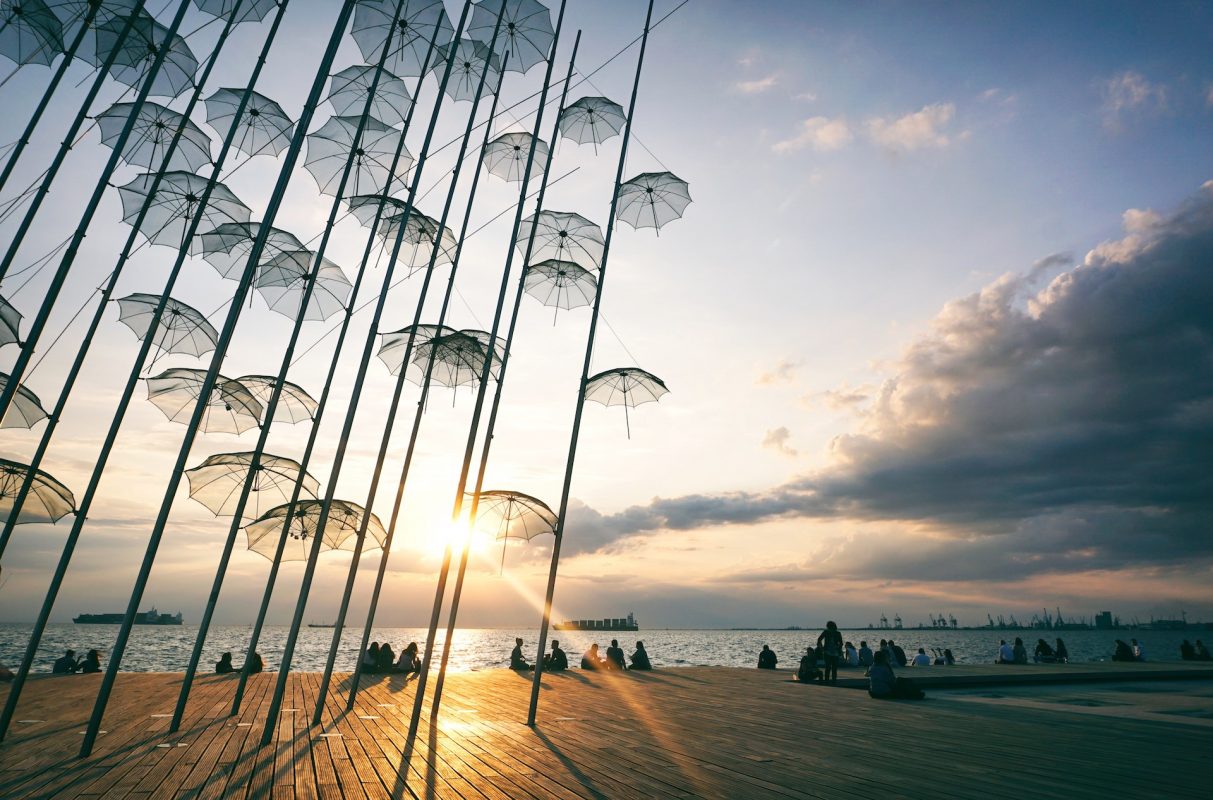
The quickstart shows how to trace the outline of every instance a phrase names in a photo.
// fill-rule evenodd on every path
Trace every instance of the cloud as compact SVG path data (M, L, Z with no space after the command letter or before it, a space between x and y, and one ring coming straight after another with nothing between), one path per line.
M1103 103L1101 110L1105 127L1112 131L1121 130L1125 116L1152 114L1166 111L1168 104L1167 89L1165 85L1152 83L1140 73L1132 70L1127 70L1111 77L1100 84Z
M807 102L815 102L818 98L817 93L805 91L795 94L792 99ZM1211 95L1213 95L1213 88L1210 89Z
M791 433L785 425L781 427L767 431L762 442L762 446L768 449L772 449L785 456L794 457L798 455L797 450L791 447L788 443L791 437Z
M758 94L766 92L778 85L779 81L779 73L770 73L764 77L752 80L740 80L733 83L734 89L744 94Z
M799 133L791 138L777 142L771 148L778 153L787 153L801 150L809 147L820 152L840 150L850 144L855 136L844 118L831 119L823 116L816 116L802 121Z
M781 358L771 370L761 373L755 380L755 385L772 385L782 383L789 383L793 381L796 371L802 363Z
M1213 510L1213 234L1213 181L1171 214L1135 210L1125 213L1125 236L1093 248L1079 265L1065 269L1037 290L1034 284L1070 261L1062 254L1045 258L1023 275L1005 275L979 291L946 304L926 334L909 344L860 414L856 429L834 437L829 466L766 490L662 498L598 519L598 536L615 544L650 531L756 524L789 519L831 520L857 529L808 561L817 569L873 579L956 580L1100 571L1206 569L1213 565L1213 540L1206 533Z
M867 401L873 393L873 387L869 386L852 387L845 384L837 388L824 391L818 395L824 402L827 407L833 410L848 410L853 409ZM811 401L815 396L805 397L806 402Z
M932 147L939 148L946 147L951 141L946 131L955 116L955 106L951 103L938 103L924 106L921 110L898 117L879 117L868 120L866 124L868 135L877 144L893 151L910 151Z

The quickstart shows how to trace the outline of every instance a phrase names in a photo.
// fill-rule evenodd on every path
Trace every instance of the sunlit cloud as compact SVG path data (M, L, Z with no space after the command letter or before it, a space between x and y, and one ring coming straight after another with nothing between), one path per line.
M763 448L770 449L789 457L794 457L798 455L798 451L790 446L791 433L786 426L782 426L767 431L762 442Z
M777 86L779 82L779 77L778 73L771 73L761 78L750 80L739 80L734 83L734 89L744 94L759 94L767 92Z
M866 130L872 141L881 146L894 151L911 151L929 148L946 148L952 140L947 130L954 119L956 110L953 103L936 103L925 106L918 111L899 116L875 117L866 121Z
M1100 87L1103 103L1101 110L1105 127L1112 132L1122 129L1126 117L1154 114L1168 110L1168 91L1165 85L1158 83L1153 83L1140 73L1132 70L1127 70L1113 76L1102 83Z
M846 120L841 118L832 119L822 116L815 116L801 122L800 130L795 136L775 143L771 148L777 153L788 153L810 148L817 151L834 151L844 148L853 141L854 135Z
M761 386L792 382L802 362L785 359L780 359L773 367L760 373L754 383Z

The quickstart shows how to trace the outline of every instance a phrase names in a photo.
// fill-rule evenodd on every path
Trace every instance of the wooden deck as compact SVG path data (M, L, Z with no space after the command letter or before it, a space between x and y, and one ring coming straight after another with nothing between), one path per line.
M587 674L577 671L545 678L538 728L522 725L530 680L504 670L450 676L439 725L423 728L407 770L402 767L402 752L414 688L398 679L380 678L361 694L355 714L342 715L345 683L339 680L323 727L307 727L319 676L293 675L277 741L266 749L257 746L273 674L256 675L242 716L227 717L234 676L206 676L198 681L181 734L169 736L166 731L180 678L173 674L121 674L94 755L81 761L75 757L100 676L43 677L29 682L10 737L0 745L0 798L331 798L440 797L485 799L679 797L854 798L1203 797L1213 780L1213 681L1172 681L935 692L924 702L874 701L862 693L792 683L789 672L689 667L643 674Z

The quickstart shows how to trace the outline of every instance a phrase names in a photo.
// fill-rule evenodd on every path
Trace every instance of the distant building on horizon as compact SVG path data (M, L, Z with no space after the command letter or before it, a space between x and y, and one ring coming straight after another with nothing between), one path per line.
M1100 611L1095 617L1095 628L1103 630L1111 629L1114 627L1112 615L1110 611Z

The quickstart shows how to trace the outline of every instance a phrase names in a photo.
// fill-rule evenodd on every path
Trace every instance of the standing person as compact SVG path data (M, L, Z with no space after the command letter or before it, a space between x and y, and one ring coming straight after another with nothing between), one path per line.
M552 640L552 652L544 657L544 670L555 672L564 671L568 669L568 663L567 654L559 646L559 640Z
M834 683L837 679L837 672L839 660L842 654L843 642L842 636L834 621L828 621L825 629L819 636L817 641L818 647L822 649L822 657L824 671L823 682Z
M95 649L91 649L87 654L85 659L81 665L81 672L86 674L101 673L101 668L99 651Z
M590 646L590 647L583 655L581 661L581 669L586 670L599 670L603 669L605 665L599 654L599 648L596 642Z
M852 643L849 641L844 644L844 660L847 667L855 667L859 666L859 658L857 650Z
M52 669L52 674L71 674L77 672L81 665L79 660L75 657L75 651L71 649L67 649L65 654L54 662Z
M377 672L381 674L387 674L391 673L395 664L396 657L390 643L384 642L380 647L377 658Z
M760 669L776 669L776 665L778 661L777 657L774 651L770 650L768 645L764 644L758 658L758 663L757 667Z
M619 647L617 639L611 639L611 645L607 648L606 655L606 665L608 669L626 670L626 663L623 649Z
M522 651L523 640L520 636L515 638L515 646L511 652L510 657L510 664L509 669L517 671L531 671L534 667L527 662L524 657Z
M1059 636L1055 641L1055 646L1054 650L1057 663L1068 663L1068 651L1062 639Z
M220 660L215 663L215 674L224 674L233 673L235 669L232 662L232 654L230 651L222 654Z
M913 667L930 666L932 663L931 657L926 654L924 647L919 647L917 653L914 657L912 663Z
M397 674L412 675L420 675L421 664L418 655L418 646L416 642L410 642L401 652L392 671Z
M375 674L378 670L380 646L378 642L372 642L368 647L362 657L363 672L367 674Z
M873 652L868 646L867 641L861 641L859 650L858 651L858 665L861 667L870 667L873 663Z

